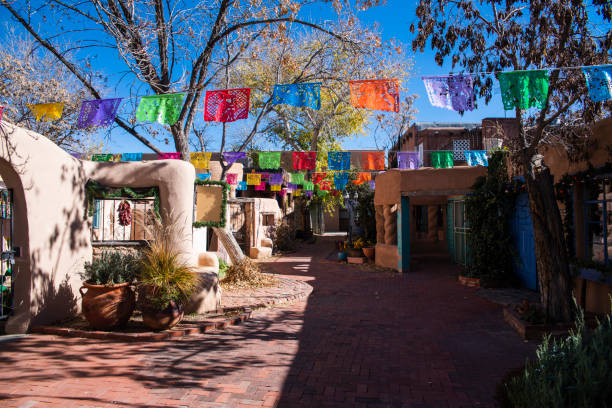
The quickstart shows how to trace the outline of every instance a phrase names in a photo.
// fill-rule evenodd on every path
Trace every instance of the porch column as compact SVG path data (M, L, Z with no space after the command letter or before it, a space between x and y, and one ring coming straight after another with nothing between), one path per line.
M385 205L383 210L384 224L384 243L388 245L397 245L397 220L395 212L398 210L394 210L395 205Z
M397 242L399 259L398 264L398 271L401 273L409 272L410 266L410 208L409 197L401 196L401 203L397 212Z
M378 204L375 208L376 231L376 242L379 243L385 243L384 234L384 223L383 206Z

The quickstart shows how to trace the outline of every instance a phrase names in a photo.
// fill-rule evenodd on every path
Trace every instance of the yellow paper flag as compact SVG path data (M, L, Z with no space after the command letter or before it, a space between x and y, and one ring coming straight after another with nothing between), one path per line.
M281 185L270 185L270 190L273 191L281 191Z
M53 121L57 120L61 118L64 106L64 103L46 103L48 104L43 104L27 105L30 110L32 111L35 116L37 121Z
M190 161L196 169L208 169L209 167L211 156L211 152L197 152L195 153L191 153L190 157Z
M259 173L250 173L248 174L247 175L247 185L260 185L261 183L261 174Z

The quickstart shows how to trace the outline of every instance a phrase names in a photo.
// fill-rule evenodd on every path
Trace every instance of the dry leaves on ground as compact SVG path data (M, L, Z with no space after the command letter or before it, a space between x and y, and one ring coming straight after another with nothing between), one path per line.
M222 287L225 289L263 287L272 286L278 283L274 275L262 272L260 264L247 257L245 257L240 263L230 266L226 272L226 277L220 282Z

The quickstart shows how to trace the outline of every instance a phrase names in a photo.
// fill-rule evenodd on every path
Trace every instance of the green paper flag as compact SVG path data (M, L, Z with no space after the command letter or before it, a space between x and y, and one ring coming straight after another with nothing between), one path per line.
M310 181L304 181L303 186L303 190L307 191L311 191L314 190L314 183Z
M330 191L322 190L317 190L316 192L317 196L322 197L326 196L329 192Z
M173 125L178 119L183 103L184 94L180 93L176 94L173 94L146 96L142 98L137 109L136 116L137 119L142 122L156 122L163 124Z
M302 173L291 173L291 183L293 184L297 184L301 185L304 184L304 174Z
M497 73L497 79L499 80L504 108L506 110L511 110L515 108L523 109L527 109L531 107L542 109L547 98L549 83L548 70L531 70L529 71L521 71L501 72Z
M278 169L280 166L281 152L260 152L258 157L259 159L259 168L264 169Z
M111 154L95 154L91 156L91 161L111 161L113 157L113 155Z
M432 165L434 168L453 168L453 151L439 151L431 153Z

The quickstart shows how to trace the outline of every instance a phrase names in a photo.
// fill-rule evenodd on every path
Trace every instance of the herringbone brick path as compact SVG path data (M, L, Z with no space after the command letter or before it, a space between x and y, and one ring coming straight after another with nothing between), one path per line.
M282 258L270 265L276 272L301 278L315 288L309 299L294 304L255 311L251 320L240 326L174 341L138 344L32 335L23 340L2 344L0 351L0 406L33 407L251 407L255 406L310 407L326 406L371 407L478 407L495 405L493 397L496 385L507 370L521 365L536 346L524 342L504 324L500 307L477 296L474 289L463 287L456 282L454 267L444 262L422 262L412 273L404 275L364 271L359 268L322 261L332 248L332 242L322 242L307 246L294 256Z

